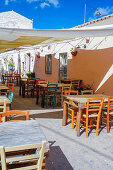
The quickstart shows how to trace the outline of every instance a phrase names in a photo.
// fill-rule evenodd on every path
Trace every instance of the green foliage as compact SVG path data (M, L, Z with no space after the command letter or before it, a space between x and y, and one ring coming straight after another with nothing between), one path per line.
M13 68L14 64L13 63L9 63L8 66L12 66Z
M72 52L74 49L75 48L71 48L70 51Z
M28 77L35 77L35 72L31 72L31 71L26 74Z

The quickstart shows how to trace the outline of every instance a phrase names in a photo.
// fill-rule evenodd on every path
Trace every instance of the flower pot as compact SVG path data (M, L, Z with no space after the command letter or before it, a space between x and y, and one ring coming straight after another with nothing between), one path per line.
M10 70L14 70L14 66L8 66L9 71Z
M77 55L77 51L73 51L71 52L72 56L76 56Z

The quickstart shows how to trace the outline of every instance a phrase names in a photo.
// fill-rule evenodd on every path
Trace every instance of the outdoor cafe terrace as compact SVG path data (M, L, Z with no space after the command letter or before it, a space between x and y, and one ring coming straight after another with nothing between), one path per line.
M10 150L14 151L18 149L18 154L25 154L29 155L30 153L26 151L30 146L34 155L34 147L28 144L35 144L40 143L40 145L43 149L42 156L41 154L43 163L39 163L41 169L52 170L65 170L86 169L90 170L94 169L103 169L111 170L113 167L113 155L112 148L113 132L112 123L109 123L109 115L111 121L113 98L106 95L95 93L92 88L88 85L84 86L82 80L74 80L64 79L60 82L52 81L47 82L47 81L37 78L29 79L21 79L19 75L5 75L2 78L2 82L0 85L0 99L1 103L0 124L0 132L1 134L0 145L5 147L6 151L0 148L0 154L3 159L4 151L10 154ZM20 166L20 159L26 159L24 158L20 158L16 155L12 155L14 157L8 160L6 157L7 162L7 166L11 166L14 168ZM23 163L21 166L30 166L33 161L34 156L29 157L29 165ZM6 169L2 158L1 161L2 170ZM46 147L44 147L44 142L41 141L46 141ZM15 166L15 161L19 159L16 165ZM25 149L21 153L19 151ZM38 145L34 146L38 147Z

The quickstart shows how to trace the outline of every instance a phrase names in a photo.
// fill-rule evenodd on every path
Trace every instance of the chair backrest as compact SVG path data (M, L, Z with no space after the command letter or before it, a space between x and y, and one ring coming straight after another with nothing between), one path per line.
M72 79L71 82L73 88L75 89L75 88L80 86L80 84L81 80L76 80Z
M68 91L64 91L64 95L78 95L78 90L66 90Z
M93 90L83 90L85 91L81 91L81 95L89 94L93 94Z
M29 121L29 110L25 111L17 110L9 110L11 111L6 111L1 114L1 118L5 117L6 118L6 122L8 117L8 120L10 118L10 116L14 115L25 116L27 121L28 119ZM22 121L18 119L19 120L15 119L17 120L13 120L11 117L11 120L9 120L8 121L12 122L11 121ZM18 117L17 116L17 118L18 118Z
M11 92L9 92L8 98L12 103L13 97L13 93Z
M46 83L51 84L58 84L58 81L49 81Z
M14 83L8 83L8 87L10 90L10 92L13 92L14 88Z
M14 74L15 79L16 77L20 77L20 74Z
M35 88L36 83L34 82L36 82L35 79L28 79L27 82L27 89L30 88Z
M41 79L37 81L37 84L47 84L47 82L45 80Z
M88 117L88 115L93 113L94 111L94 113L97 112L100 120L100 116L103 104L104 100L104 98L90 98L88 99L87 100L87 104L86 113L86 117Z
M108 101L107 112L110 113L108 112L113 111L113 96L108 96Z
M39 78L33 78L31 79L40 80L40 78Z
M5 98L3 103L0 99L0 122L4 121L3 122L6 120L2 119L1 113L2 114L4 112L6 112L6 100Z
M47 84L47 93L46 106L48 109L48 103L50 102L51 103L52 102L53 103L53 107L55 107L55 105L56 93L58 84ZM48 102L49 96L54 96L51 98L53 98L51 102L51 100L49 101Z
M47 95L51 93L57 94L56 93L58 84L47 84Z
M20 74L14 74L14 80L16 81L17 85L20 85L20 78L21 78Z
M9 166L9 168L10 166L12 170L24 170L22 169L31 170L32 169L36 170L34 169L41 170L42 168L42 164L43 162L45 149L46 145L46 141L42 141L42 143L40 144L31 144L19 146L10 147L6 147L0 146L0 154L1 160L2 170L7 170L8 168L8 164ZM30 151L28 155L22 155L22 150L24 154L25 149L26 150L34 150L32 149L36 149L36 153L35 154L31 152ZM10 158L10 153L11 153L11 157ZM9 155L9 156L5 156L8 155ZM20 151L20 155L19 153Z
M70 84L64 84L66 85L62 85L62 94L64 94L64 91L69 90L71 90L72 85Z

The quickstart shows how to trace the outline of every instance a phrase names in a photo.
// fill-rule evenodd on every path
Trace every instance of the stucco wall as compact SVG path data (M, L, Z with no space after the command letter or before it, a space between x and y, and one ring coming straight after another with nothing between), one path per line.
M98 86L101 82L104 77L112 65L113 63L113 48L108 48L110 49L96 50L80 50L77 55L78 56L73 57L73 59L72 60L68 60L68 77L72 78L79 79L83 80L84 83L87 83L93 86L94 90L96 90ZM113 95L113 74L96 93L103 93L109 95Z
M4 12L0 13L0 27L9 28L17 28L28 29L32 29L33 27L33 21L17 13L13 11L7 11L9 12Z
M86 27L99 26L105 25L109 25L113 24L113 15L112 17L102 20L100 20L94 23L90 23L92 24L86 26Z
M40 78L45 80L48 81L57 81L58 80L58 76L59 64L59 60L53 57L55 56L52 56L52 57L52 74L45 74L45 57L36 58L35 61L35 71L36 77L40 77Z
M96 50L80 50L76 56L71 59L68 60L68 67L67 72L68 70L67 76L70 78L81 79L85 83L92 85L93 89L96 90L98 86L101 82L104 77L112 65L113 63L113 48L108 48L110 49ZM38 58L35 63L35 68L36 76L49 81L50 80L58 80L59 62L59 60L58 60L53 57L52 60L52 73L51 75L45 74L45 57L40 57L42 58ZM113 95L113 74L96 93L103 93L109 95Z

